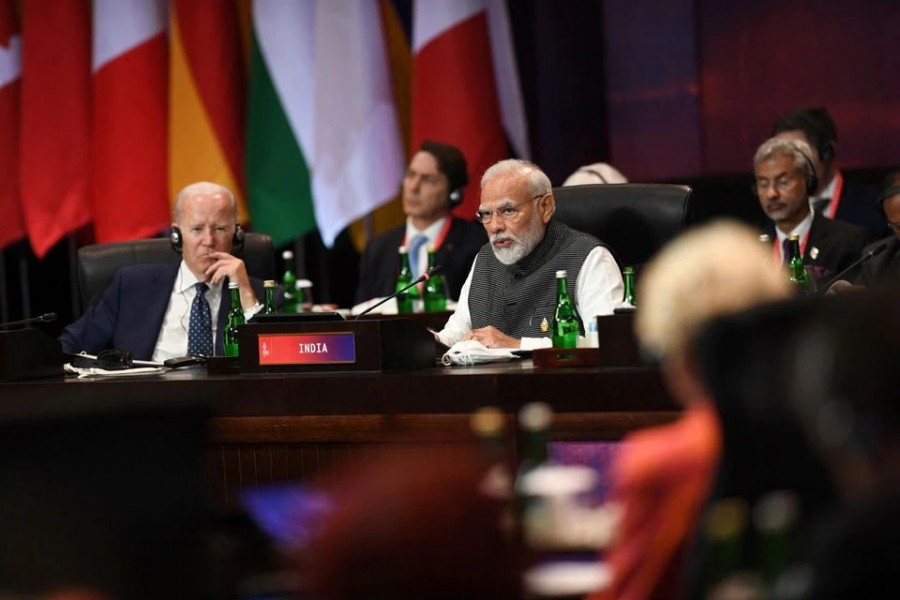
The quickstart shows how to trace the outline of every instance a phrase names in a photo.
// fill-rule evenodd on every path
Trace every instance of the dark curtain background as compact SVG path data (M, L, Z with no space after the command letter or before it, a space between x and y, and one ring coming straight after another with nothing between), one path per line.
M751 223L761 223L763 215L749 191L752 155L779 114L797 106L827 106L838 124L837 162L852 176L876 182L888 167L900 164L900 54L896 48L900 17L897 3L891 0L766 0L731 2L704 0L512 0L508 1L530 131L533 160L544 168L557 185L579 166L599 161L610 162L632 181L675 181L694 185L696 202L690 220L701 221L720 215L732 215ZM71 249L63 243L38 263L23 243L5 250L0 279L7 286L1 319L16 319L56 310L60 315L59 328L71 319ZM349 304L356 272L355 251L345 246L326 254L314 240L305 243L307 274L316 284L317 301ZM397 0L396 6L410 8L409 0Z

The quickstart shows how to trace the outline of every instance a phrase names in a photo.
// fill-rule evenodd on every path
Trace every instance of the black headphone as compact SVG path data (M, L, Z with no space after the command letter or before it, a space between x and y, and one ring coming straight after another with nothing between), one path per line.
M461 187L453 190L449 193L448 198L451 208L458 206L462 202L463 196L463 188Z
M180 228L177 226L173 226L170 233L169 240L174 251L180 253L183 247L183 237ZM240 224L236 224L234 233L232 239L232 251L238 251L242 249L244 244L245 234Z
M797 150L803 157L809 167L810 175L807 179L806 184L806 193L808 197L814 195L819 186L819 184L816 172L815 166L810 156L798 148Z

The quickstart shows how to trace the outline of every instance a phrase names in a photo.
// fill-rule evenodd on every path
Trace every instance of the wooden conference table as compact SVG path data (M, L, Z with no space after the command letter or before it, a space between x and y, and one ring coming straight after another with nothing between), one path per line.
M614 440L634 429L671 420L678 413L655 368L535 367L529 358L512 362L468 367L436 367L414 371L343 373L208 375L205 368L181 370L160 375L93 380L61 379L0 383L0 402L4 407L23 406L38 399L43 403L76 403L103 399L113 402L171 402L204 400L212 407L211 429L205 460L203 481L215 505L230 505L241 488L289 480L307 481L349 463L365 459L367 454L390 443L397 448L407 445L472 443L469 415L481 406L496 405L506 414L510 429L514 434L516 412L525 402L539 400L548 402L555 411L553 434L555 440Z

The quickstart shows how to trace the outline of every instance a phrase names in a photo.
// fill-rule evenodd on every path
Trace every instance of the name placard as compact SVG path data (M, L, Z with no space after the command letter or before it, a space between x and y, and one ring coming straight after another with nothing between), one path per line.
M339 333L258 333L258 347L259 365L347 364L356 362L356 352L355 335L351 332Z

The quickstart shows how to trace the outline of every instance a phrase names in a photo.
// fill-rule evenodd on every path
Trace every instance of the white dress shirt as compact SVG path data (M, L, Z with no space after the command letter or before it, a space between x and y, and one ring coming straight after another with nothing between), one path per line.
M811 207L809 214L794 228L790 232L786 234L776 227L775 229L777 238L778 250L781 255L781 265L785 264L784 248L783 243L785 239L789 239L790 236L796 234L801 242L801 255L804 249L803 245L804 241L808 235L814 218L814 212Z
M408 246L416 235L425 235L428 241L422 245L418 252L417 262L419 273L413 273L413 278L417 277L427 270L428 262L428 247L434 247L441 232L446 222L450 218L449 215L439 219L421 231L412 225L412 220L407 218L405 242Z
M624 285L619 267L612 255L605 247L598 246L589 253L584 262L575 283L575 304L585 331L589 330L587 323L599 315L611 315L615 308L622 305ZM440 340L450 347L462 338L472 327L469 305L469 291L477 257L461 290L459 301L456 310L450 317L444 328L438 334ZM523 337L520 341L520 348L525 350L552 346L551 338L535 338Z
M191 306L197 292L194 287L198 280L182 260L173 288L156 344L152 359L156 362L162 362L168 358L181 357L187 355L188 333ZM210 306L212 321L213 348L215 348L217 332L216 322L222 298L223 280L217 286L208 282L209 290L206 295L206 299Z

